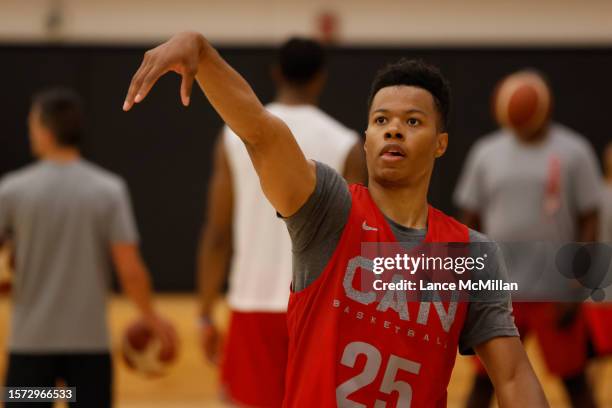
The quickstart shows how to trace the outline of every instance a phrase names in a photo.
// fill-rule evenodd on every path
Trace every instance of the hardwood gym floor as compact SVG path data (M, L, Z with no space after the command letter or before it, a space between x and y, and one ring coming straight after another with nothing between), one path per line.
M205 361L199 347L199 336L196 323L197 311L195 297L187 295L165 295L158 297L157 303L161 311L175 323L181 339L181 347L178 360L166 377L155 379L143 378L128 369L115 351L115 395L118 408L159 408L164 407L181 408L204 407L227 407L217 399L217 376L215 368ZM471 364L467 358L459 356L449 388L448 408L461 407L471 382L472 370ZM557 380L547 375L541 363L536 344L528 341L527 347L539 377L542 381L548 398L553 407L568 407L562 389ZM114 297L110 303L110 321L114 350L118 349L119 340L124 327L137 316L130 304L121 297ZM596 379L597 394L601 407L612 407L612 358L591 367L590 375ZM4 376L6 357L5 348L10 308L10 301L3 296L0 300L0 345L3 351L0 355L0 378ZM218 309L219 319L223 321L227 314L224 307Z

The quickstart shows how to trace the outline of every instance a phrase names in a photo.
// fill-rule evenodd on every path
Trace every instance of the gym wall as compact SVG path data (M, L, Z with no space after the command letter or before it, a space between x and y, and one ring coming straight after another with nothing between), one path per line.
M141 235L144 256L151 268L157 289L165 291L185 291L194 289L196 246L203 219L205 198L211 163L212 147L222 122L195 87L191 107L185 109L179 102L179 76L165 76L145 101L127 114L121 108L128 84L147 46L28 45L20 43L0 46L0 76L4 85L0 121L0 175L30 162L26 122L30 99L34 92L49 85L66 85L74 88L84 97L89 133L83 149L87 158L123 176L128 182ZM612 47L495 48L482 46L471 48L384 48L342 47L329 49L329 80L321 101L321 108L361 133L366 125L366 101L371 80L378 67L401 57L422 58L439 66L452 83L453 97L449 151L437 164L430 191L430 202L444 210L454 214L451 198L456 181L469 148L479 137L495 128L489 105L492 88L502 76L522 67L534 67L549 75L555 95L555 119L579 131L589 139L598 154L612 136L609 125L612 63ZM274 95L269 69L275 54L273 47L224 47L219 50L235 68L244 75L264 102L270 102Z

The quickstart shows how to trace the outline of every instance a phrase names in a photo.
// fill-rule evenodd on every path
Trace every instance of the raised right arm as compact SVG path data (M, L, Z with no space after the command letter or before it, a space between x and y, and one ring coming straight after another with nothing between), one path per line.
M195 78L211 104L225 122L245 143L265 195L277 211L284 216L292 215L302 206L313 191L315 186L316 176L314 164L306 159L286 124L265 109L247 82L227 63L201 34L190 32L176 34L168 41L153 49L146 52L142 64L132 79L124 105L126 111L132 108L133 104L141 102L158 79L167 72L174 71L182 76L181 98L184 105L188 106L193 82Z

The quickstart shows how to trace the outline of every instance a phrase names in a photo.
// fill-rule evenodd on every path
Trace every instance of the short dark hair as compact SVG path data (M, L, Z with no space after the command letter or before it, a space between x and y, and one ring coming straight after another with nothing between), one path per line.
M42 125L49 129L59 144L63 146L79 146L83 136L84 131L83 127L84 123L83 117L82 104L80 98L77 93L70 89L57 87L44 90L36 94L33 98L32 107L38 111Z
M370 110L372 102L376 94L380 89L391 86L413 86L421 88L429 92L432 96L437 110L440 116L440 123L443 131L447 131L450 111L450 85L438 68L421 60L410 60L403 58L397 62L387 65L378 71L373 81L368 101L368 111Z
M291 83L298 85L303 85L311 81L325 66L325 53L323 47L316 41L309 39L297 37L293 37L286 42L280 49L278 59L281 73L285 79Z

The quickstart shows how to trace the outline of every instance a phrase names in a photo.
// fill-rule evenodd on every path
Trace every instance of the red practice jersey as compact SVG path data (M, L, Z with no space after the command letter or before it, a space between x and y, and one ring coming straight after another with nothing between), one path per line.
M405 295L394 291L375 293L371 286L363 285L363 274L372 274L372 261L364 257L361 252L362 242L396 242L395 238L385 218L372 199L367 188L360 185L351 185L352 205L350 215L334 254L322 274L307 288L291 295L288 308L289 352L284 407L291 407L446 407L447 387L455 360L459 338L467 312L467 303L456 301L405 301ZM429 206L426 242L469 242L468 227Z

